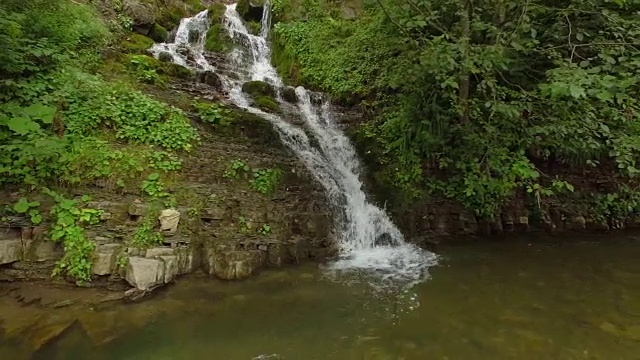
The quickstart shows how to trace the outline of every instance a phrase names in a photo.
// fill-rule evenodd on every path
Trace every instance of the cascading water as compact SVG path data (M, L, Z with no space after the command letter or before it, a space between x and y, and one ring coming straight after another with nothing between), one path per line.
M336 223L341 249L341 258L331 265L333 269L343 271L363 270L400 283L414 283L428 277L427 269L438 261L436 255L405 242L401 233L383 210L367 201L359 176L360 166L356 152L348 139L336 126L330 102L323 96L299 87L295 90L299 100L295 114L304 120L306 131L314 137L318 145L314 146L303 128L291 124L279 116L264 112L250 105L251 101L242 91L242 84L248 81L257 80L268 82L280 91L284 85L270 61L270 49L268 43L270 24L269 4L266 3L260 35L250 34L236 10L236 4L228 5L224 17L224 25L230 36L238 46L228 56L233 72L232 77L208 63L204 55L204 42L209 23L206 11L182 20L173 43L156 44L149 50L158 57L163 52L170 53L175 63L197 70L209 70L218 73L231 101L235 104L270 121L278 132L284 144L295 153L323 186L338 215Z

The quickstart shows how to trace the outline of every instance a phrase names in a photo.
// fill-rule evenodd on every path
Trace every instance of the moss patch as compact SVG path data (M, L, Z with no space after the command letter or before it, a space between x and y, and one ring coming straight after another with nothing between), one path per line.
M276 95L275 89L269 84L265 82L261 81L251 81L243 84L242 91L250 95L255 98L262 97L267 97L274 98Z
M122 44L122 49L123 47L124 52L131 53L144 53L155 43L152 39L146 36L136 33L131 33L127 38Z
M155 22L148 34L149 37L156 42L166 42L166 41L168 37L168 32L165 28L160 25L156 23Z
M226 11L226 7L224 4L218 3L213 5L208 8L208 16L212 24L213 23L221 23L223 18Z
M221 23L217 23L211 25L206 35L205 46L205 50L213 52L223 53L229 51L232 47L232 43L226 31L223 27Z
M224 4L215 4L208 8L208 15L211 25L206 35L205 48L208 51L223 53L229 51L232 47L232 42L226 31L223 27L222 24L226 7Z
M240 0L237 2L236 9L236 10L241 17L243 17L249 12L250 6L249 0Z
M267 96L263 96L254 99L254 105L261 109L261 110L274 113L278 113L281 111L279 106L278 104L274 99Z
M258 35L260 33L261 27L261 23L256 21L250 21L245 24L249 32L254 35Z

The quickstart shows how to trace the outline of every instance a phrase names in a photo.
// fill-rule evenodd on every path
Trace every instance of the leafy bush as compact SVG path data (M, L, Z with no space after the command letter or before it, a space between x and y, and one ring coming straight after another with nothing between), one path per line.
M283 176L282 170L278 169L258 169L253 171L253 179L250 180L250 184L251 188L265 195L273 193L276 189Z
M95 246L93 242L85 236L83 225L98 223L102 211L83 207L82 204L87 202L91 199L84 195L81 201L66 199L61 195L47 189L45 189L45 193L49 195L56 201L56 205L51 209L51 213L54 219L53 227L50 233L51 240L63 243L64 253L63 258L56 263L56 267L54 271L54 275L59 275L64 274L72 277L81 283L90 281L92 272L92 257Z
M233 179L237 179L241 177L246 177L250 170L251 170L244 160L233 160L229 165L227 169L223 175L224 178Z
M207 123L214 125L227 126L231 124L234 120L231 111L222 104L218 103L211 103L195 102L193 106L201 120Z

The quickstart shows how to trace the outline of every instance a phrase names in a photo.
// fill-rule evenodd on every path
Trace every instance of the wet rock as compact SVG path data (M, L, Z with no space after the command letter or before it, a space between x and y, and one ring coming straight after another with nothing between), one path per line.
M199 72L196 76L196 80L201 83L203 83L211 86L215 88L216 89L222 89L222 82L218 74L217 74L212 71L202 71L204 72Z
M192 44L195 44L199 39L201 35L200 31L196 29L190 29L188 35L188 42Z
M0 240L0 264L8 264L20 260L22 255L22 243L21 239L12 239L8 240Z
M397 245L397 241L388 233L384 233L377 237L374 242L375 246L393 246Z
M180 212L174 209L166 209L161 211L161 213L158 219L160 222L160 228L162 232L166 235L174 235L176 232L179 224L180 218Z
M282 99L290 103L296 104L299 100L294 88L290 87L286 87L282 88L281 93Z
M255 98L264 97L275 98L276 94L275 88L271 85L265 82L261 81L250 81L244 83L242 87L242 91Z
M129 259L125 277L127 282L136 288L136 289L145 291L153 289L155 287L164 283L164 263L162 260L137 257L130 257Z
M114 243L110 244L99 245L96 249L92 270L94 274L99 276L112 274L116 266L117 254L121 248L121 244Z
M208 261L209 273L223 280L235 280L247 278L262 266L266 259L265 253L259 250L248 250L246 251L229 251L215 252L209 255Z
M162 62L170 63L173 62L173 56L171 53L167 52L160 52L158 56L158 60Z

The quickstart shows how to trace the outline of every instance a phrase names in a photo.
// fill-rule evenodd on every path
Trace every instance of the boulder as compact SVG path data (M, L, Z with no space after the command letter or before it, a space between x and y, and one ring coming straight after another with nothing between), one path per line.
M133 28L135 31L145 35L151 30L156 20L156 9L152 4L146 3L136 0L124 0L122 4L122 10L123 14L131 18Z
M162 52L158 54L158 60L162 62L171 63L173 60L173 56L171 53L167 52Z
M244 83L242 87L242 91L246 93L255 98L264 96L266 97L275 98L276 94L275 88L271 85L265 82L261 81L250 81Z
M21 239L11 239L7 240L0 240L0 265L12 263L20 260L22 255L22 243Z
M165 276L164 272L165 266L164 262L159 259L151 259L139 257L130 257L128 260L128 264L125 277L127 282L138 289L145 291L150 290L159 285L164 284Z
M203 83L211 86L215 88L216 89L221 89L222 87L222 82L218 74L217 74L212 71L202 71L204 72L199 72L196 76L196 80L201 83Z
M281 91L281 95L282 99L290 103L294 104L298 103L299 100L294 88L292 87L283 87Z
M147 35L154 41L159 43L163 43L167 41L168 36L168 32L165 28L160 25L156 23L154 23L149 31Z
M176 233L180 219L180 212L174 209L166 209L161 211L161 213L158 219L160 222L160 230L166 235L173 235Z

